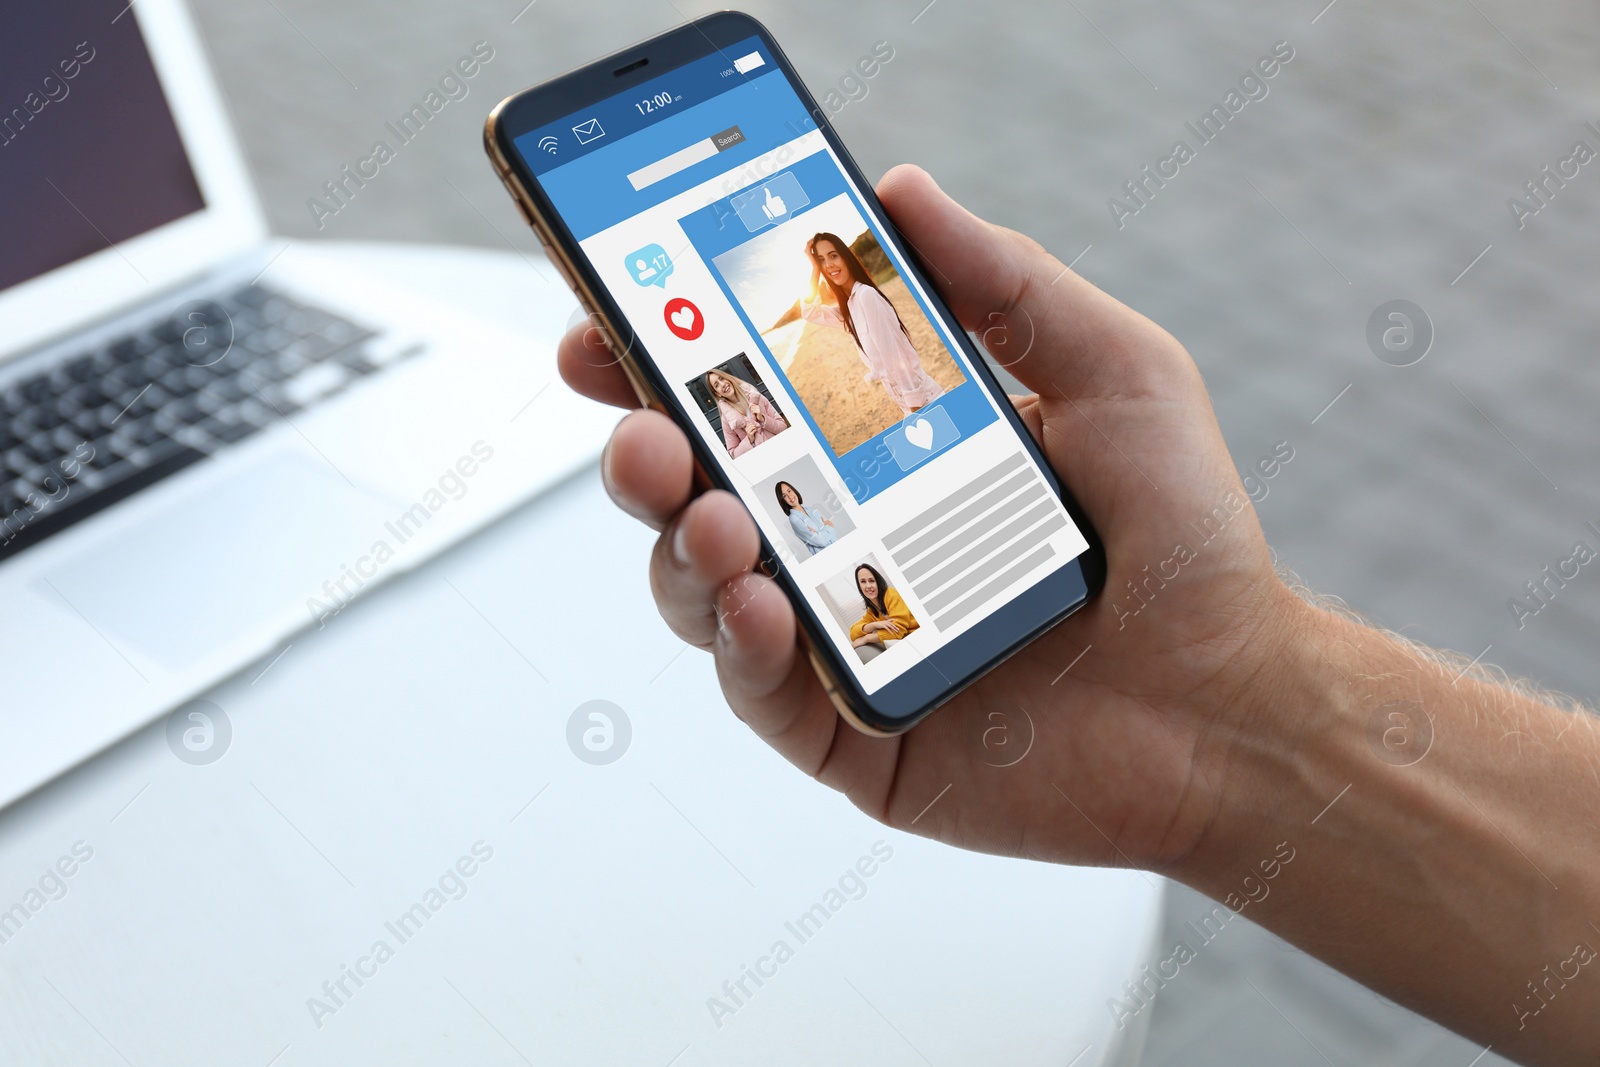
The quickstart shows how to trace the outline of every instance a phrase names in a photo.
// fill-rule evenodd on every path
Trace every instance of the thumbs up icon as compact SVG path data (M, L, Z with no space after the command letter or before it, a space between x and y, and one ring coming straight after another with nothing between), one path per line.
M774 220L787 213L782 197L774 195L770 186L764 189L764 200L762 206L763 213L770 220Z
M792 171L786 171L730 197L728 204L749 232L754 233L769 227L787 222L810 206L811 201Z

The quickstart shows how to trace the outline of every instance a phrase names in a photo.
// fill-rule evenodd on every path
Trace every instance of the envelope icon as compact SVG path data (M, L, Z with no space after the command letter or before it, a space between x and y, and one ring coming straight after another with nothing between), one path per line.
M592 118L571 128L579 143L586 144L605 135L604 131L597 119Z

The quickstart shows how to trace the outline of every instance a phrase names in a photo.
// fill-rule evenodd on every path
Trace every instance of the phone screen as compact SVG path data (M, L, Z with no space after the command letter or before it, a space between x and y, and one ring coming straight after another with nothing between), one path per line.
M514 144L670 387L866 692L875 692L927 659L1088 549L1087 541L988 390L978 381L953 325L943 321L884 221L873 213L761 38L752 37L517 137Z

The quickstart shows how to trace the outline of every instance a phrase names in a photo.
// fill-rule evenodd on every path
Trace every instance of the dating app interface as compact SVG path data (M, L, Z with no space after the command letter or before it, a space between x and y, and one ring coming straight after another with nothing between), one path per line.
M1084 552L1088 544L983 386L881 220L872 213L765 46L754 37L517 138L515 144L709 446L866 691L873 693Z

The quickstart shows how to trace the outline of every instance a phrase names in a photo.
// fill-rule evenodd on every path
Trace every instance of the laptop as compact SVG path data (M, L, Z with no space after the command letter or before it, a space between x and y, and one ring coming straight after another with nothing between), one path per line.
M5 805L217 682L341 622L343 610L377 585L417 565L593 460L611 421L555 381L553 344L576 307L565 287L528 269L519 312L539 339L475 318L340 257L337 246L271 238L193 27L179 0L66 0L10 6L0 20L0 606L0 669L14 680L0 706L0 805Z

